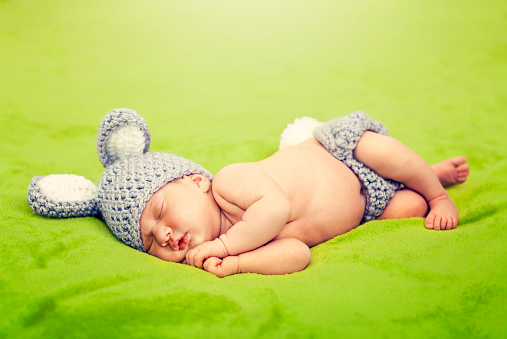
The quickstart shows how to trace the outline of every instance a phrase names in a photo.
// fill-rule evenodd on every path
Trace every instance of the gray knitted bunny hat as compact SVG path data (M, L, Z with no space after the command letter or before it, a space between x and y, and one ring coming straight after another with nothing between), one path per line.
M101 216L117 239L138 250L145 252L140 233L140 218L146 204L152 195L166 184L185 175L199 174L213 180L212 174L201 166L181 157L172 154L149 151L151 136L144 118L131 109L124 108L111 111L102 120L99 126L97 138L97 152L101 163L105 169L97 186L92 182L81 176L64 174L34 177L29 185L27 200L35 212L43 216L58 218Z

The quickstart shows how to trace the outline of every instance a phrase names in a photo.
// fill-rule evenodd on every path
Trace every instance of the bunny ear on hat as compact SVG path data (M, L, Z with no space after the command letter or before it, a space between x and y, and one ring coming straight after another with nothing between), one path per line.
M98 196L98 186L91 181L81 176L70 174L55 174L44 176L34 176L28 188L27 201L34 211L40 215L55 218L85 217L99 215ZM97 138L97 150L100 161L105 168L119 160L140 155L148 152L151 140L151 136L144 118L140 116L133 110L126 108L112 110L103 118L99 126Z
M168 153L149 153L151 136L144 118L131 109L123 108L111 111L100 122L97 137L97 152L101 163L105 168L98 185L80 176L63 174L34 177L28 189L28 202L35 212L44 216L59 218L80 217L100 215L114 235L124 243L138 250L145 252L141 237L139 220L146 203L152 195L166 184L187 174L200 174L213 181L213 175L203 167L187 159Z
M110 165L120 160L141 155L149 151L151 140L151 136L147 125L144 118L131 109L125 108L119 108L111 111L103 118L99 126L97 137L97 151L101 164L106 168Z
M84 177L70 174L55 174L57 175L39 176L33 177L28 189L27 201L34 211L40 215L48 217L57 218L84 217L97 215L99 213L97 200L98 194L98 190L97 185Z

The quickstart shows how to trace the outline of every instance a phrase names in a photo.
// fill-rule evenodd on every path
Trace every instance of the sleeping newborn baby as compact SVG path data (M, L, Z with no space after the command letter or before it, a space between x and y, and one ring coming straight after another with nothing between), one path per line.
M388 136L385 127L359 111L324 123L299 120L299 126L290 125L283 135L296 134L294 145L284 147L270 157L255 163L234 164L224 167L214 177L202 167L186 159L170 154L148 152L151 137L143 118L127 108L109 112L100 124L97 142L99 158L106 169L95 194L92 183L81 177L66 177L67 184L62 185L63 176L34 177L29 188L28 201L36 213L53 217L67 217L100 214L115 236L129 246L168 261L188 264L203 269L220 277L243 272L267 274L285 274L305 269L311 257L309 248L349 231L362 223L376 219L416 217L426 217L425 225L427 229L446 230L455 228L458 222L458 210L443 187L464 182L470 170L464 157L448 159L432 167L408 147ZM86 197L61 199L62 193L70 187L75 191L88 193ZM312 135L299 134L301 128ZM56 182L63 189L55 190Z

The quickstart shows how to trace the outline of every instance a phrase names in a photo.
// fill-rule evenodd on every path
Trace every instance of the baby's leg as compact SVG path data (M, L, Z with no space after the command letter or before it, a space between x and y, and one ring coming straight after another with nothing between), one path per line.
M391 137L368 131L363 134L354 151L354 156L361 162L383 177L395 180L403 183L406 187L411 189L422 195L428 203L430 210L426 219L425 224L426 228L432 228L437 230L444 229L451 229L456 227L458 220L458 210L454 203L447 194L434 170L419 156L412 150L395 139Z
M382 213L376 220L389 219L409 218L414 217L425 217L428 212L428 205L424 197L412 190L407 188L403 188L395 193Z
M415 191L405 188L396 192L394 196L391 199L381 215L377 218L378 220L385 219L407 218L414 217L425 217L428 212L428 208L426 200ZM456 184L460 184L466 181L469 173L469 166L465 164L467 160L464 156L451 158L431 166L438 178L441 184L445 187Z

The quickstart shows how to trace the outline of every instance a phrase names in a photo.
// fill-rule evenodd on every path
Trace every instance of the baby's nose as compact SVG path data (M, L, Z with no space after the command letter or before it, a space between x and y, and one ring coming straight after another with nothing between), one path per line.
M171 240L172 230L170 227L166 226L161 226L157 233L157 242L163 247L167 246Z

